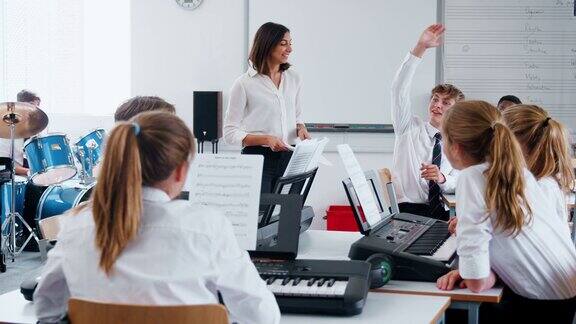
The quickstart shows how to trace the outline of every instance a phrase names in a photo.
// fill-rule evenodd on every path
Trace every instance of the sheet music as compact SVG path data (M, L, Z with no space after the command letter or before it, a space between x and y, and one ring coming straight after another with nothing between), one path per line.
M318 164L322 156L323 151L326 145L329 141L329 139L325 137L321 139L311 139L305 140L297 144L287 167L284 173L284 176L288 176L300 174L311 170L318 166Z
M362 208L365 217L368 224L372 226L379 222L381 219L374 197L362 169L355 156L348 144L341 144L337 146L339 155L350 178L357 196Z
M191 167L185 187L190 193L189 201L208 206L221 211L231 222L240 247L247 250L256 250L258 213L260 197L261 182L263 163L263 155L249 155L199 154L195 158Z
M569 127L576 128L576 17L574 17L574 0L482 0L445 0L445 13L446 37L444 46L443 71L444 81L453 84L462 89L468 99L482 99L496 103L501 96L509 94L517 95L523 102L537 104L548 110L552 116L561 120Z

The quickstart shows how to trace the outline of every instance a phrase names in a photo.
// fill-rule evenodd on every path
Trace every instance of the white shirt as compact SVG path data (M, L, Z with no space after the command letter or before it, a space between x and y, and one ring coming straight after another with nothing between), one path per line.
M15 162L19 164L19 165L23 165L23 152L24 140L22 139L15 139L14 144L14 152ZM11 140L9 139L2 139L4 138L0 139L0 157L6 157L10 158L11 156Z
M215 211L180 200L170 200L166 193L158 189L143 187L143 212L138 236L123 250L113 267L113 273L109 278L99 267L100 252L95 246L95 228L90 207L75 215L67 215L58 237L58 242L50 254L42 274L42 279L34 295L34 302L38 319L48 321L59 318L67 309L67 300L71 297L103 302L151 305L185 305L218 303L217 291L220 291L229 313L230 321L241 323L279 323L280 315L276 300L259 276L246 251L239 249L230 223L225 217Z
M248 135L272 135L281 139L287 144L296 144L297 134L296 124L303 124L301 101L301 79L291 68L281 73L281 79L278 89L268 75L258 74L254 69L250 68L235 81L232 87L223 130L225 143L232 145L241 145L244 138Z
M422 178L420 169L422 163L431 163L433 150L435 142L434 135L440 131L411 112L410 90L413 77L421 59L409 53L406 57L396 75L392 85L392 107L391 111L395 137L392 177L399 202L422 203L428 203L428 196L429 186L428 181ZM442 191L449 193L454 192L458 171L453 168L447 158L442 151L442 158L440 170L447 180L439 185Z
M568 222L569 218L568 219L567 197L560 187L557 181L552 177L544 177L537 181L544 194L553 202L555 207L556 213L560 218L563 222Z
M495 217L495 213L488 213L484 198L486 179L483 173L488 167L487 162L466 168L460 172L456 192L458 221L457 226L457 251L459 258L459 270L463 279L480 279L488 277L491 269L497 274L500 279L516 293L524 297L534 299L567 299L576 296L576 250L566 223L553 213L555 204L545 196L531 172L524 168L525 195L532 212L531 222L525 224L516 236L494 229L491 218Z

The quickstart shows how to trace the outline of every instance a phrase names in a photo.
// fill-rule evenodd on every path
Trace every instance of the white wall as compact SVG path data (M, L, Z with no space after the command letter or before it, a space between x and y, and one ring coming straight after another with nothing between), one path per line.
M244 10L245 2L241 0L228 0L204 1L198 9L191 11L181 9L175 1L157 0L131 0L132 15L131 19L132 37L132 95L158 95L175 104L179 115L192 127L193 91L212 90L223 90L225 99L234 80L244 71L245 45L245 25Z
M145 1L131 0L132 54L132 71L131 86L133 95L158 95L175 104L179 115L192 127L193 90L223 90L226 104L229 90L234 80L245 70L246 42L245 0L228 0L206 1L195 11L187 11L179 8L173 1L159 0L149 0ZM357 157L364 169L368 169L391 165L393 138L392 134L329 134L331 143L325 156L335 165L331 167L321 167L306 203L314 207L316 218L313 225L316 229L325 227L325 222L322 217L330 204L347 204L346 198L341 181L346 175L337 153L333 152L335 145L344 142L350 143L357 153ZM221 152L238 152L238 148L222 146ZM327 135L318 133L312 136L322 136Z

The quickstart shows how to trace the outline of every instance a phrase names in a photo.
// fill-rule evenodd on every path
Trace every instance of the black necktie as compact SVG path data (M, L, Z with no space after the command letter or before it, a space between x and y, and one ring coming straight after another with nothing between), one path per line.
M429 183L429 191L428 195L429 211L429 217L438 218L435 213L444 213L444 204L441 195L441 190L437 182L430 180ZM434 137L435 141L432 154L432 163L440 168L441 165L442 155L441 141L442 137L440 133L436 133Z

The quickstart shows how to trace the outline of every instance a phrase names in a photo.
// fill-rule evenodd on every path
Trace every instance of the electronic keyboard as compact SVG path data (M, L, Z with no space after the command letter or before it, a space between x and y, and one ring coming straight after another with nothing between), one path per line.
M275 296L281 311L289 313L316 313L340 315L353 315L361 313L364 306L369 288L369 278L370 266L367 262L355 261L331 260L282 260L252 259L260 275Z
M448 224L442 221L422 216L403 213L398 213L385 225L363 237L351 245L349 253L350 258L356 260L364 260L374 253L383 253L389 255L394 263L394 270L391 279L398 280L429 281L433 282L451 270L456 256L456 238L448 232Z
M456 238L449 233L447 222L427 217L405 213L400 213L392 183L386 183L385 187L388 194L386 202L379 176L375 171L371 170L364 173L368 187L375 202L379 215L376 215L377 221L370 224L364 215L358 195L350 179L343 180L344 188L353 210L354 216L363 237L351 245L349 257L354 260L365 260L373 254L380 253L388 255L393 262L392 280L434 281L452 269L456 255ZM390 207L386 206L387 202Z

